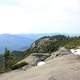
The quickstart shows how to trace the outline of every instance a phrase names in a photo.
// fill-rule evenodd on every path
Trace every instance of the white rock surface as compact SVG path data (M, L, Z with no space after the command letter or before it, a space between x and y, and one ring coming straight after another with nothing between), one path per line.
M71 49L71 52L75 55L80 55L80 49Z
M40 66L45 64L45 62L43 61L41 61L37 63L37 66Z

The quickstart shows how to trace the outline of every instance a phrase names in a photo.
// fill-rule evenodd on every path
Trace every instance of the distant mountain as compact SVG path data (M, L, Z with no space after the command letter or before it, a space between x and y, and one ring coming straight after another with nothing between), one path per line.
M0 53L3 53L4 49L7 48L10 50L24 50L25 47L26 49L30 47L31 43L36 39L32 39L32 37L30 40L30 38L31 36L27 38L27 35L23 36L25 35L17 35L5 34L1 34L0 37Z

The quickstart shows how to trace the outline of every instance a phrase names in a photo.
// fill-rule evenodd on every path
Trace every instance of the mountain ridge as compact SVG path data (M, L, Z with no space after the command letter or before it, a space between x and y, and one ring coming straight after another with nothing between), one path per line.
M4 52L4 49L7 48L12 51L15 50L22 50L20 49L24 50L22 48L26 46L26 49L29 48L29 47L34 40L32 40L26 37L15 35L6 34L2 34L1 36L0 34L0 53Z

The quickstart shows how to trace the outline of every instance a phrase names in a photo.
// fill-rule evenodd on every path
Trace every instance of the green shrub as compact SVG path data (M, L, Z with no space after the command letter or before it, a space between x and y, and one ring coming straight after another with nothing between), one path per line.
M22 66L28 65L28 63L24 61L25 62L21 62L16 64L12 66L12 70L18 69L24 67Z

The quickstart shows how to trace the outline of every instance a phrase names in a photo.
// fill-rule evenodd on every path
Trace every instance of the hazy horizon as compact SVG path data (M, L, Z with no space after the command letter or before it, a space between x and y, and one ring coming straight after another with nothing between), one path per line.
M64 33L54 32L56 33L52 32L54 33L4 33L0 34L0 36L16 36L29 37L33 36L33 37L37 36L39 37L42 36L40 37L49 36L59 35L72 36L80 36L80 33Z
M80 21L79 23L80 19L80 1L78 0L55 0L57 1L51 0L0 0L0 34L23 34L36 33L34 34L39 33L68 33L75 34L73 33L77 34L80 33Z

